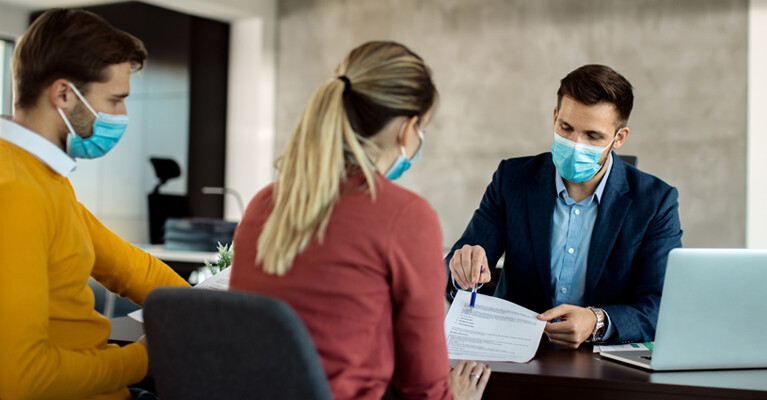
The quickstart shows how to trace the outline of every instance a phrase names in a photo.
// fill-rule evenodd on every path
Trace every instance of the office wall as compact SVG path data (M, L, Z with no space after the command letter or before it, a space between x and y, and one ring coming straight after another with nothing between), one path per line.
M12 46L4 44L6 40L15 41L22 35L26 27L26 23L29 17L29 12L25 9L16 6L4 4L0 4L0 37L3 41L0 45L0 114L10 114L12 106L11 87L12 85L10 68L5 68L10 66L10 57L12 53ZM4 65L7 61L8 65Z
M107 156L93 160L78 160L78 167L69 177L80 201L106 226L128 241L135 243L149 243L147 196L158 181L149 160L152 156L175 159L181 167L181 177L170 181L164 186L164 193L187 194L190 99L190 72L188 67L190 54L189 18L173 12L142 5L140 10L129 6L104 5L89 8L120 28L127 30L144 41L149 57L143 70L131 76L131 93L126 102L130 120L126 131L119 143ZM129 16L143 14L143 24L133 23Z
M27 26L29 15L29 11L24 8L6 4L0 4L0 36L13 39L23 34Z
M241 196L245 206L256 193L273 180L274 139L275 133L276 38L277 0L262 0L253 4L252 16L236 20L231 23L227 132L226 186L235 189ZM241 211L235 199L228 195L225 204L225 218L231 220L240 220Z
M609 64L627 77L635 87L635 106L630 123L631 135L620 153L638 155L640 168L658 176L678 188L685 247L743 247L745 243L748 1L744 0L686 0L664 1L636 0L451 0L357 0L284 0L279 2L276 121L276 155L281 154L291 131L314 90L332 75L333 69L351 48L367 40L386 39L401 41L426 58L442 96L437 117L428 128L423 160L401 180L402 184L426 197L440 215L446 247L462 233L500 159L549 151L552 139L552 112L559 80L574 68L587 63Z
M762 127L764 111L767 107L767 41L767 0L751 0L749 12L748 118L748 156L747 191L748 195L747 208L747 247L754 248L767 249L767 210L764 206L767 198L767 158L764 154L767 150L767 138Z

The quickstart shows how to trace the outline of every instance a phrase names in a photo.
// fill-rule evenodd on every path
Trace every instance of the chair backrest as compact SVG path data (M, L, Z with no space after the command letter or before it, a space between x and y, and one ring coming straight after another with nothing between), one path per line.
M326 377L312 340L302 322L292 309L282 301L259 295L235 292L184 288L163 288L152 291L147 297L144 306L144 317L150 360L150 369L158 395L162 400L187 399L332 399Z
M633 155L619 155L619 158L626 163L634 167L637 167L638 163L638 157Z
M151 244L162 244L164 240L164 226L167 218L188 217L192 215L189 206L188 196L184 195L173 195L160 193L160 189L168 180L176 178L182 174L178 164L175 160L168 158L161 158L151 157L150 160L156 175L159 180L152 192L148 194L148 209L150 241Z

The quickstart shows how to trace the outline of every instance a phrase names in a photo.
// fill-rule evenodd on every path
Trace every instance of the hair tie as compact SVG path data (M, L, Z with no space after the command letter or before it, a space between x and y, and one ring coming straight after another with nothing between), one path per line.
M345 95L351 91L351 83L349 79L344 75L342 75L337 78L344 82L344 88L343 95Z

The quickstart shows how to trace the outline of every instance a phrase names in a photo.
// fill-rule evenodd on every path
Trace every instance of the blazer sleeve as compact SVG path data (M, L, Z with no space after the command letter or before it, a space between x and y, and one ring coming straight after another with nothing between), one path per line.
M479 206L475 211L468 225L459 240L454 244L444 260L448 278L446 290L448 298L452 298L456 290L452 281L449 265L455 251L466 245L479 245L485 250L490 268L494 268L505 249L504 244L506 240L505 211L505 205L503 193L503 176L504 162L502 161L493 175L492 180L486 189Z
M678 191L671 186L662 197L657 211L652 219L637 251L632 261L632 267L636 283L633 287L635 302L631 304L615 305L609 305L601 307L610 315L611 322L617 330L617 334L609 342L630 342L649 341L654 339L660 302L668 255L671 250L682 246L681 238L682 234L678 211Z

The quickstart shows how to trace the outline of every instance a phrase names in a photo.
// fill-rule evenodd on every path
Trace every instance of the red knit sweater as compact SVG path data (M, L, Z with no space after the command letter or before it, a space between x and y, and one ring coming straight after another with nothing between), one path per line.
M377 175L377 196L374 202L366 190L353 190L364 181L360 175L348 180L334 209L322 245L314 240L296 258L287 274L281 277L265 274L255 262L258 237L273 207L272 199L273 187L269 186L256 195L249 205L234 238L234 257L230 288L255 292L285 300L299 314L312 336L336 399L380 399L392 379L396 393L403 398L436 399L452 398L447 379L450 367L447 355L443 324L446 273L442 258L442 237L437 215L425 200Z

